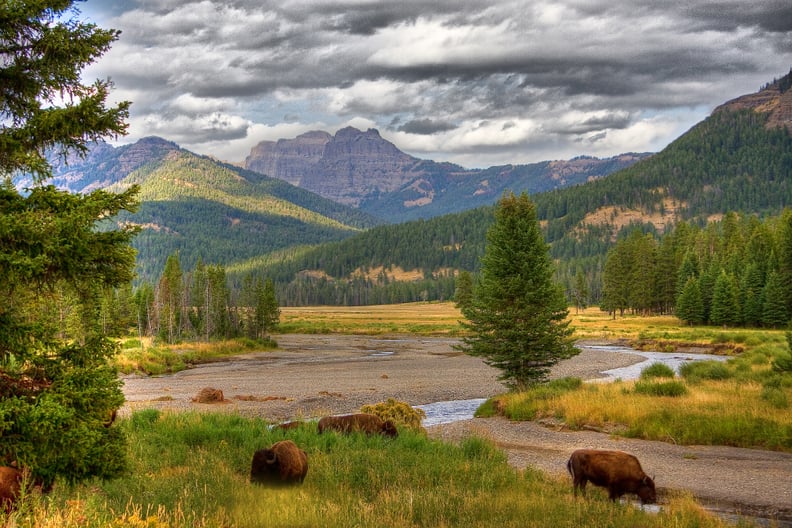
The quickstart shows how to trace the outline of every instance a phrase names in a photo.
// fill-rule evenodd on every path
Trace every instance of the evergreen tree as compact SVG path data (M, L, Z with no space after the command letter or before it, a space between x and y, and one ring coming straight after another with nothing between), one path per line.
M589 291L586 279L582 269L578 269L575 278L574 288L572 293L572 297L575 303L576 311L585 310L588 304Z
M471 305L473 294L473 278L471 273L465 270L459 272L456 281L454 299L456 307L462 310Z
M158 284L157 293L157 306L159 337L168 343L174 343L181 339L183 287L183 276L178 253L174 253L168 257L165 268Z
M704 310L698 281L695 277L690 277L679 296L676 302L676 314L679 319L689 324L693 325L702 324L704 321Z
M265 339L270 332L276 328L279 323L280 315L280 310L275 293L273 281L269 278L263 281L259 278L256 284L255 293L254 316L256 331L254 337L260 339Z
M739 300L737 289L733 277L722 271L715 282L710 314L710 319L711 323L716 325L733 326L739 323L741 318Z
M487 245L483 256L480 277L474 288L473 301L462 313L468 320L463 325L470 333L459 347L468 354L485 358L486 363L502 370L501 378L511 387L522 388L544 380L550 368L559 361L578 354L570 338L572 330L568 326L568 311L563 291L553 280L554 269L537 219L534 205L525 193L517 197L509 192L498 202L495 213L495 221L487 233Z
M122 286L131 280L135 256L130 244L136 228L99 229L103 222L123 211L135 211L137 187L119 194L98 191L75 196L44 184L52 172L44 152L68 153L84 151L87 141L125 132L128 102L108 109L105 104L110 84L100 81L88 86L81 84L81 70L102 55L119 34L81 21L71 1L28 1L0 2L0 116L0 282L3 300L0 304L0 364L3 381L0 393L0 461L16 461L47 487L58 477L74 482L95 476L108 477L118 475L125 466L126 442L119 427L108 427L108 420L124 401L117 372L109 360L117 351L117 345L101 333L101 291ZM51 324L52 298L60 292L75 301L80 324L67 330L71 335L59 335ZM35 185L24 196L17 191L10 180L20 173L33 174Z
M790 317L785 296L785 290L781 275L775 272L771 272L765 285L763 295L762 324L767 327L778 328L784 327L789 323Z

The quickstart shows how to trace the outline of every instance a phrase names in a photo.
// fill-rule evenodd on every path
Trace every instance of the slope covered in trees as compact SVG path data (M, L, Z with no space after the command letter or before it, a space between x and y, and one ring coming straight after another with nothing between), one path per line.
M792 202L792 138L786 128L767 127L768 114L750 109L729 107L718 111L654 156L600 180L532 196L552 254L558 264L559 278L570 294L584 286L594 304L602 301L602 275L606 254L613 244L635 228L657 236L681 221L702 225L731 211L760 215L777 215ZM484 234L492 218L491 206L464 213L372 230L339 244L302 253L296 260L260 270L274 277L280 298L287 303L339 303L396 302L418 298L444 298L452 288L439 286L458 270L477 271L484 246ZM407 284L395 285L392 277L355 274L357 270L387 269L394 266L421 271L421 277ZM387 291L410 290L409 297L390 300Z
M132 244L138 250L137 271L139 278L151 281L156 279L169 255L179 252L182 263L191 268L201 259L208 263L227 264L291 246L296 244L318 244L345 238L377 224L378 220L364 213L322 198L278 180L256 176L255 182L244 177L247 171L181 150L172 150L165 157L143 165L109 189L116 190L139 184L141 205L138 212L120 215L118 221L138 224L143 228Z

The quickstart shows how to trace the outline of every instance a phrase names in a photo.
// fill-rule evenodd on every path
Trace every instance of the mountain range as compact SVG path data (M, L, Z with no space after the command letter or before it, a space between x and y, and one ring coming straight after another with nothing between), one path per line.
M308 132L295 138L261 142L254 146L244 163L245 168L280 179L333 200L359 209L392 223L447 214L494 203L507 190L534 194L557 188L586 182L625 168L651 155L647 153L628 153L605 159L582 156L570 160L546 161L532 164L496 166L485 169L467 169L455 164L418 159L403 152L380 136L378 130L370 129L364 132L352 127L340 129L334 136L322 131Z
M138 212L119 219L144 226L134 243L138 251L138 274L144 280L157 280L168 255L178 250L184 269L191 269L197 260L222 264L237 272L255 270L278 277L281 293L303 281L315 289L317 277L329 284L363 278L398 282L396 270L416 270L424 282L454 275L454 269L476 270L493 204L507 190L532 194L553 252L561 267L596 269L613 240L632 225L659 232L681 219L705 222L731 210L773 215L792 202L792 94L789 74L756 92L725 103L658 154L626 154L603 160L581 156L571 160L475 169L415 158L404 153L373 130L342 129L334 135L314 131L291 139L262 143L253 148L242 167L195 154L163 138L146 138L128 146L92 145L87 157L53 161L53 184L77 192L140 184L142 205Z

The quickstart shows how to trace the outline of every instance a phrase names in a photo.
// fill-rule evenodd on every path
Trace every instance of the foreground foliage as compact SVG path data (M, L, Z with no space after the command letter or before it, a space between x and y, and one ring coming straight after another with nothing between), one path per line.
M104 291L131 282L135 255L129 244L137 229L128 225L113 230L105 223L122 210L134 211L136 186L118 195L100 190L75 196L44 184L52 173L45 152L53 152L63 157L85 151L87 141L124 133L129 103L123 102L114 107L105 106L111 83L103 81L82 85L81 70L107 51L118 33L81 21L72 0L0 2L0 116L0 299L0 465L15 463L29 470L46 488L58 477L74 480L119 474L125 464L125 443L120 429L105 426L124 400L116 373L107 361L116 353L115 344L104 336L99 304ZM21 194L12 183L12 177L29 174L32 187Z
M317 434L313 423L288 432L269 429L264 421L234 415L187 413L163 414L152 409L135 413L120 423L130 438L130 471L122 478L71 487L59 484L49 497L29 496L22 510L12 515L15 526L103 527L108 526L173 527L292 527L296 526L359 527L479 526L484 527L566 526L659 527L726 527L687 497L670 497L659 514L646 513L628 504L612 504L600 490L591 490L587 499L574 496L569 478L556 479L531 470L517 471L509 467L502 452L483 439L471 438L455 446L406 430L396 439L358 435ZM287 436L308 452L310 470L303 486L284 489L261 488L247 482L252 452Z

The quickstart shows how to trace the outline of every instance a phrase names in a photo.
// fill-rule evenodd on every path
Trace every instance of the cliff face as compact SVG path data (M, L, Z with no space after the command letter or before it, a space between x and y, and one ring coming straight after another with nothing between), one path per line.
M258 143L245 160L245 169L278 178L342 204L359 208L369 213L392 222L429 217L463 210L493 203L506 191L535 193L595 179L631 165L649 154L627 154L607 159L581 157L571 160L470 170L450 163L439 163L410 156L382 138L377 130L371 129L364 132L348 126L332 136L323 132L312 132L290 139Z
M275 142L262 142L255 146L245 161L245 168L283 180L343 204L357 206L364 199L373 194L393 191L414 178L411 169L418 160L402 152L391 143L383 139L377 131L373 129L363 132L351 126L338 131L335 136L322 132L310 132L293 139L282 139Z
M726 110L752 109L756 112L769 114L766 128L786 127L792 129L792 88L792 71L788 75L768 85L757 93L745 95L731 100L716 108L713 113Z
M280 139L276 142L270 141L265 141L254 146L244 164L247 169L286 181L296 186L300 186L304 175L312 171L321 160L324 152L325 145L332 140L332 136L326 132L318 131L313 131L301 135L293 139Z

